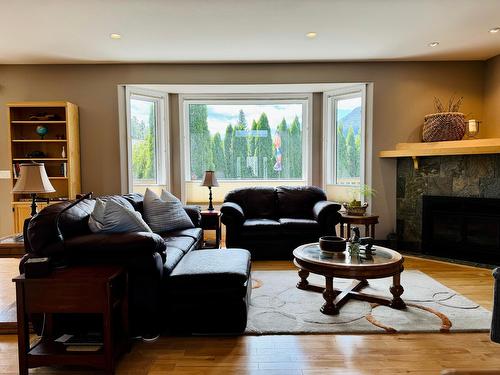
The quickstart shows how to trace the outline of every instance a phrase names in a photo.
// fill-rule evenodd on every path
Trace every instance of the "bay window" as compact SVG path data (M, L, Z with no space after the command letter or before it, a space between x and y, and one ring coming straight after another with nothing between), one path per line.
M195 98L187 96L182 97L184 144L185 195L188 201L195 202L203 199L206 194L205 189L198 186L205 170L214 170L222 188L215 189L216 200L221 200L226 192L236 187L262 185L305 185L309 179L309 168L308 164L310 151L308 146L309 116L310 95L302 94L267 98L234 98L230 96L222 98Z

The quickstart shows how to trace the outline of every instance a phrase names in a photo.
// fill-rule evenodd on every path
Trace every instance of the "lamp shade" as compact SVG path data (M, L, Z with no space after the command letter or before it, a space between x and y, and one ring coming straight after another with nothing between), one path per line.
M30 163L28 164L21 164L20 167L19 179L17 181L12 191L14 193L30 194L37 193L47 193L56 192L50 181L48 177L43 163Z
M202 181L201 186L214 187L220 186L218 182L214 171L205 171L204 174Z

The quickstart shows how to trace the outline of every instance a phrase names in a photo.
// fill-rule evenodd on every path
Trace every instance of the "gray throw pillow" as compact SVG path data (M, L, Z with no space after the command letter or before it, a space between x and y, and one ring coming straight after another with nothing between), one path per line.
M140 232L151 232L151 230L142 218L141 214L135 210L131 204L125 200L115 199L114 197L110 199L104 200L97 198L94 209L89 219L89 227L92 232L109 233Z
M160 233L170 231L195 227L184 209L181 201L169 192L163 190L160 197L150 189L147 189L144 196L143 206L144 216L146 221L154 233Z
M102 199L97 198L95 202L94 208L92 213L91 214L88 222L89 228L93 233L97 233L101 231L102 232L105 207L105 201L101 200Z

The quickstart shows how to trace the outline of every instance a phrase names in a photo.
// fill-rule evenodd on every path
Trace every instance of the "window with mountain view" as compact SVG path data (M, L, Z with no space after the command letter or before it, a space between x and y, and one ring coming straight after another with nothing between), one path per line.
M340 97L334 100L335 108L334 114L335 118L335 164L334 183L338 185L360 185L361 181L362 131L362 96L357 94L352 96Z
M189 180L200 180L205 170L214 170L219 180L301 180L305 178L303 158L303 115L305 111L305 104L297 101L283 102L284 101L252 102L237 104L222 101L202 103L185 101L185 108L187 117L189 136Z

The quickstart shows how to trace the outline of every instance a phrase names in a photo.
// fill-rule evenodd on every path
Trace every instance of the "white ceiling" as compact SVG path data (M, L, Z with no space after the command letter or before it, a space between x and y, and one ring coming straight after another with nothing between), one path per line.
M416 60L482 60L500 54L500 33L490 35L489 29L500 25L500 0L177 0L0 0L0 63L87 63L110 62L222 62L267 61ZM315 39L308 39L304 34L313 30L319 34ZM120 33L123 37L119 40L110 40L109 33ZM427 45L434 40L441 44L434 49Z

